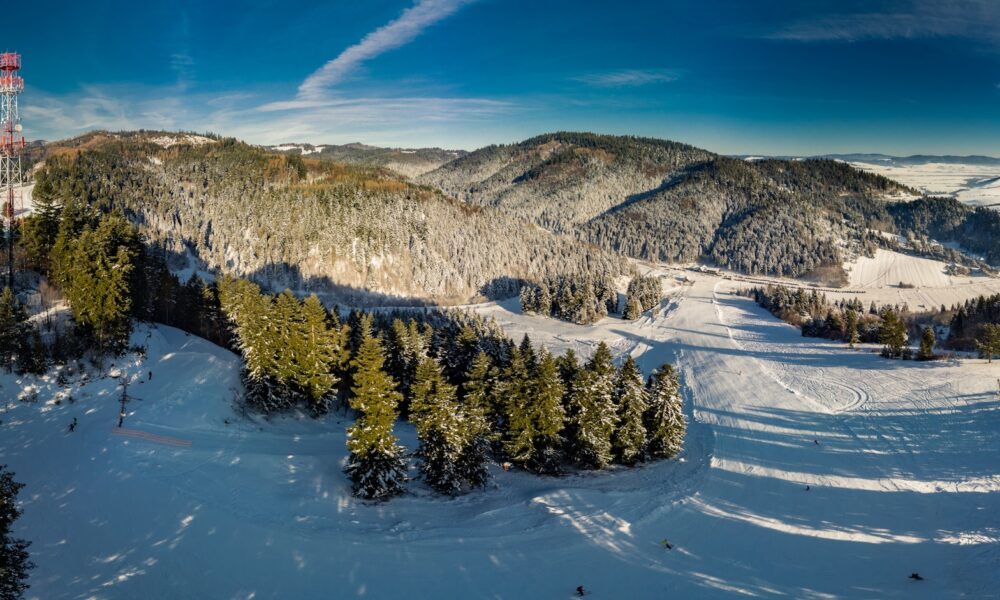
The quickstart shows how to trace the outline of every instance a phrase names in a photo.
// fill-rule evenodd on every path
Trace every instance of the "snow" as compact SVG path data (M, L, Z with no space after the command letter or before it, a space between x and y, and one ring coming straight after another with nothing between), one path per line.
M212 139L202 136L191 134L179 134L175 135L163 135L151 138L150 141L165 148L168 148L175 145L186 144L197 146L205 144L213 143Z
M993 165L987 165L952 163L931 163L912 165L885 164L862 162L853 162L851 166L882 175L929 195L946 196L953 196L961 202L974 206L1000 205L1000 167Z
M134 378L125 429L149 435L117 435L117 382L91 369L87 383L71 376L73 401L53 402L61 391L55 381L0 374L0 394L10 399L1 417L0 454L27 486L21 496L24 512L15 533L34 541L30 598L483 598L568 597L581 584L597 598L845 597L930 598L986 597L1000 586L1000 401L995 394L1000 367L976 360L925 363L892 361L826 341L806 339L747 300L728 293L732 282L698 274L693 285L673 287L662 306L630 324L611 317L590 328L519 314L511 303L481 305L515 335L522 329L551 347L587 349L601 339L634 356L645 373L663 361L677 362L684 381L690 432L680 460L552 479L494 469L490 489L455 499L439 499L415 481L408 495L378 506L354 501L343 473L345 416L334 414L319 422L305 417L270 420L244 416L232 408L240 361L219 347L166 326L140 327L132 340L147 346L147 358L125 357L115 367ZM37 385L40 400L33 404L12 400L27 385ZM403 444L415 446L412 427L399 426ZM915 570L926 578L921 583L906 579ZM75 433L65 431L74 416L80 421Z

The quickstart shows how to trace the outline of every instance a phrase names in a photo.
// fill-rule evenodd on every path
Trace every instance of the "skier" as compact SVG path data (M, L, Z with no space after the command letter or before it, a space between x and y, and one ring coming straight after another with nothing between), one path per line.
M148 371L148 381L151 381L152 377L152 371Z
M660 545L665 549L669 550L673 548L673 546L665 537L662 541L661 539Z
M118 426L120 428L122 428L124 419L126 415L126 411L125 410L124 405L123 405L120 411Z
M921 581L924 579L919 573L915 572L908 577L916 581Z
M810 487L808 484L805 488L805 491L810 491Z
M576 594L578 597L582 597L587 593L582 585L581 586L577 586L576 590Z
M77 425L77 419L75 416L68 428L69 433L70 432L74 432Z
M818 439L814 439L814 444L816 445L820 445L820 442L819 444Z

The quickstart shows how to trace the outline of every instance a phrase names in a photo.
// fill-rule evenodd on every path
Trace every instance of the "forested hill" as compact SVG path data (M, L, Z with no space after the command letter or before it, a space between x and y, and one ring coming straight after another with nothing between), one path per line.
M384 169L277 155L232 139L168 137L156 133L104 134L50 145L36 177L36 194L49 194L63 202L76 198L105 210L120 209L137 224L150 243L176 257L196 257L206 268L250 277L275 289L289 288L330 293L329 300L345 302L385 302L381 295L423 298L440 302L466 301L481 294L506 295L517 293L517 278L552 277L569 273L614 276L628 272L625 259L566 237L557 236L500 211L462 204L428 188L406 183Z
M536 224L555 232L569 233L595 245L633 257L659 261L688 261L708 258L721 265L745 272L798 276L825 266L840 266L845 245L858 247L870 228L937 238L941 241L954 241L989 258L991 249L980 237L982 215L948 204L948 223L916 217L892 199L919 193L898 183L833 160L771 160L749 161L724 157L684 144L662 140L583 133L555 133L536 137L517 144L486 147L449 163L419 179L473 205L495 207L507 213L533 219ZM918 212L940 212L943 200L932 200ZM1000 260L998 248L993 260Z
M684 144L654 139L597 135L588 133L555 133L536 137L514 145L489 146L457 159L421 177L420 181L440 188L447 194L474 205L493 206L506 212L532 219L541 226L556 232L571 232L580 225L623 203L640 198L689 168L713 159L713 154Z
M394 172L407 177L415 177L435 169L448 162L465 155L467 151L436 148L421 148L409 149L380 147L357 143L338 145L320 145L287 143L268 147L269 151L287 154L299 154L305 157L358 165L384 167Z

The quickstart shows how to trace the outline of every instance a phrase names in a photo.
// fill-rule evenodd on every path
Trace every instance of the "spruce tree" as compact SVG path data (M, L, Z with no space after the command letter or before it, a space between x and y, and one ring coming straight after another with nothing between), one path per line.
M668 364L664 364L650 375L647 385L649 404L646 414L646 428L648 437L647 453L651 458L672 458L680 452L686 431L686 419L683 413L683 407L679 381L674 368Z
M533 401L530 405L531 417L534 422L533 456L530 462L530 467L537 472L547 474L558 474L562 460L563 440L561 435L565 425L565 412L561 401L565 391L555 360L549 352L542 348L539 354L538 364L532 381Z
M648 404L647 397L648 393L644 386L642 375L632 356L629 355L621 367L616 387L616 403L618 407L618 424L613 439L616 459L623 464L630 465L640 460L645 449L647 435L644 423L644 416Z
M991 363L994 355L1000 354L1000 324L985 324L982 328L981 333L976 342L981 354Z
M313 410L319 414L328 410L330 398L338 381L333 372L342 350L339 346L340 336L329 327L327 311L316 295L312 294L301 304L301 332L304 336L297 342L302 345L295 353L299 363L296 376L298 386L306 392Z
M918 356L918 360L932 360L934 357L934 353L933 349L936 342L936 338L933 329L929 326L925 326L922 332L921 341Z
M573 428L574 434L572 452L576 463L585 468L600 469L606 467L612 461L612 438L617 422L617 412L611 392L603 384L602 378L588 365L579 374L574 382L571 400L574 416Z
M850 308L846 310L845 317L845 336L850 348L853 349L860 340L858 329L858 314L854 309Z
M382 501L403 493L406 469L402 448L393 432L394 424L397 416L396 409L402 395L396 389L396 383L383 370L385 359L380 341L362 319L359 348L352 362L354 371L350 406L359 413L356 422L348 428L347 445L351 453L345 471L352 481L354 494L368 500Z
M907 340L906 327L893 310L887 310L885 314L879 331L880 341L884 346L883 351L883 355L887 357L894 358L902 357Z
M472 363L463 383L462 412L465 424L466 441L457 465L460 475L470 488L482 488L487 482L490 475L487 468L491 443L495 438L494 429L497 409L495 396L496 380L496 370L487 354L480 351Z
M415 380L412 388L411 411L410 417L415 425L419 440L417 455L420 461L420 471L426 483L437 492L448 495L455 495L462 490L462 474L459 468L459 461L469 438L456 398L456 387L446 382L440 365L433 358L424 357L417 366Z
M531 375L524 362L523 356L518 348L512 348L509 364L504 371L498 396L503 397L505 405L500 427L504 434L503 450L510 459L520 464L525 464L533 458L534 448L533 441L537 433L529 408L532 402L531 393Z
M12 526L21 514L16 501L18 493L24 486L13 479L13 475L5 465L0 465L0 600L18 600L29 587L27 583L29 572L34 566L27 550L31 542L12 537Z
M9 288L5 286L0 294L0 360L9 372L13 370L15 358L25 346L25 342L27 314L23 306Z

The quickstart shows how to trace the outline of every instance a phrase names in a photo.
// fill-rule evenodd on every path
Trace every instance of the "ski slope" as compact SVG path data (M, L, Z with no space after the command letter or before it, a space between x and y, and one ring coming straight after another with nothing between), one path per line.
M16 533L34 541L30 598L569 598L578 584L598 598L989 598L1000 585L1000 404L995 393L1000 368L981 361L926 363L888 361L827 342L805 339L711 277L700 277L694 286L675 288L660 309L631 324L610 318L584 332L542 317L509 317L507 326L536 322L533 339L586 349L602 338L636 357L645 372L667 359L680 365L691 423L682 459L607 473L544 478L496 469L489 489L456 499L439 499L415 481L409 495L378 506L353 500L342 469L346 417L261 419L241 415L231 400L238 383L239 361L226 351L170 327L140 328L133 341L147 346L147 357L122 359L115 367L133 380L124 430L116 433L118 382L91 369L87 382L71 375L72 404L54 381L0 374L0 394L10 399L0 416L0 457L26 485ZM28 386L38 386L36 404L11 399ZM414 447L413 429L399 426L404 444ZM906 577L916 570L927 579L918 583ZM74 416L80 423L73 434L65 430Z

